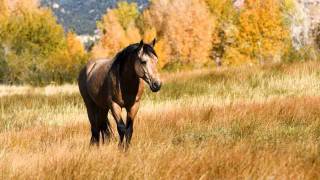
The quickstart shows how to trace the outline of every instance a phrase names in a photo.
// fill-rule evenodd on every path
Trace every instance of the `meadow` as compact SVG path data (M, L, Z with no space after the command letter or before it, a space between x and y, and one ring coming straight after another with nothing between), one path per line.
M164 85L161 91L155 95L146 89L141 107L134 125L134 133L131 148L124 152L117 147L117 135L114 121L109 114L114 130L114 136L109 144L93 147L89 146L90 133L89 124L84 106L76 85L39 87L23 86L0 86L0 179L165 179L306 179L316 179L320 177L320 62L307 62L306 63L278 64L255 67L248 66L244 67L194 70L171 73L163 73Z

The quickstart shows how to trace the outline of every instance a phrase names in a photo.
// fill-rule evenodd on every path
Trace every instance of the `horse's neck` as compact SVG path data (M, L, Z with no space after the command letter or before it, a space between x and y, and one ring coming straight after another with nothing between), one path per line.
M120 84L122 90L130 91L134 91L134 92L139 89L140 83L139 77L137 75L134 69L134 62L129 59L128 59L121 65L124 67L120 67L120 63L118 69L119 73L118 76Z

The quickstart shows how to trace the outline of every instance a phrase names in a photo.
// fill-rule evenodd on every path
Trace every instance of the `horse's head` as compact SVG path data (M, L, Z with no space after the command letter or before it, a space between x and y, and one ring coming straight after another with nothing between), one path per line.
M138 47L137 52L137 56L134 67L135 67L136 74L145 81L153 92L156 92L160 90L162 84L159 73L158 74L157 65L158 59L154 49L154 46L156 42L155 38L151 44L145 44L142 39Z

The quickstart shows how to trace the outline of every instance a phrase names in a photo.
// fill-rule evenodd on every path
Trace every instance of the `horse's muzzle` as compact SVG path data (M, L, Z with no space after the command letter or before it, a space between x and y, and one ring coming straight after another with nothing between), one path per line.
M156 82L158 81L150 83L150 88L152 92L157 92L161 89L162 83L160 82Z

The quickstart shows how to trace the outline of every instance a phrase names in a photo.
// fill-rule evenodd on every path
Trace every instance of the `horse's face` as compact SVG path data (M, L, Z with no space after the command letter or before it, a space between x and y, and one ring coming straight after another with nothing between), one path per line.
M145 44L144 44L142 40L139 45L138 56L137 60L135 62L135 70L138 76L144 80L149 86L152 91L155 92L159 91L161 87L162 83L157 68L158 59L156 55L156 54L148 52L148 48L152 48L153 52L154 52L153 48L155 44L155 40L154 40L151 45ZM144 49L144 45L145 47L146 45L145 50Z

